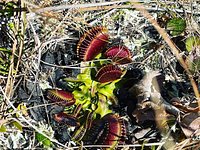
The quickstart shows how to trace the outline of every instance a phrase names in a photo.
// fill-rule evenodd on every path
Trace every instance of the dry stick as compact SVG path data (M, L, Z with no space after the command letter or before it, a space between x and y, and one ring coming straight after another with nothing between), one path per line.
M41 60L41 64L42 63L49 66L54 67L66 69L75 69L90 68L97 68L93 66L91 66L87 65L89 66L81 66L81 63L79 63L71 65L59 66L60 65L51 64ZM87 63L94 62L107 61L111 61L111 59L99 59L97 60L87 61Z
M127 145L129 144L123 145L118 145L117 148L121 148L126 147L131 148L142 147L143 145L146 146L150 146L148 147L153 146L158 146L164 144L160 142L158 143L152 143L138 144L133 144ZM85 145L81 147L86 148L92 148L90 147L97 148L110 148L110 145ZM81 148L79 147L72 147L75 149Z
M12 56L10 64L11 64L9 70L8 79L7 77L7 82L5 90L6 96L10 99L12 96L14 92L13 88L15 81L16 76L18 71L18 68L20 63L20 59L22 54L23 44L23 39L24 38L20 39L19 46L19 51L17 51L17 43L18 45L17 37L16 37L18 33L18 32L20 29L20 21L19 18L15 24L16 26L16 30L14 31L15 37L12 49ZM16 67L14 65L14 61L16 52L19 52L18 59ZM21 26L21 31L22 35L25 31L23 23ZM24 15L24 12L23 11L21 17L26 17ZM1 108L2 110L4 106L4 102L2 106L1 104ZM23 8L23 2L22 0L21 5ZM24 22L24 18L22 19ZM5 97L4 100L6 101Z
M27 3L25 4L31 7L30 10L38 14L44 13L43 14L43 15L47 15L49 14L48 12L54 11L54 13L60 11L67 9L76 9L80 11L89 11L100 10L104 10L116 8L127 9L133 6L131 5L123 4L119 6L116 5L120 3L121 2L127 2L130 0L124 1L116 1L111 3L109 2L101 3L87 4L71 5L63 5L55 6L51 7L41 8L38 6L32 4L28 2L24 2ZM200 13L200 12L194 12L190 10L184 10L184 11L180 9L171 9L169 8L167 9L173 12L184 13L184 12L190 14L199 15ZM162 8L156 7L157 8L152 7L147 7L144 9L151 11L160 11L164 12L167 10ZM136 2L136 0L132 0L132 2ZM113 6L114 5L116 6ZM38 10L40 11L37 11ZM46 13L48 14L45 14Z
M130 1L128 0L121 0L117 1L108 2L100 3L92 3L82 4L66 5L53 6L44 8L34 9L33 11L38 13L42 13L48 11L56 11L68 9L77 8L77 9L81 8L96 7L96 6L99 7L103 6L116 4ZM28 6L29 3L25 1L25 2ZM135 1L136 3L136 0Z
M5 93L8 98L10 98L13 92L13 87L15 80L14 71L15 73L14 67L14 63L15 53L17 50L17 42L18 44L16 37L15 38L12 46L12 57L10 61L9 73L8 74L7 81L5 89ZM17 35L16 34L19 28L19 19L15 25L16 25L16 30L14 32L15 36ZM6 105L6 100L4 96L5 104L4 102L1 106L1 110L3 110ZM16 71L17 73L17 68Z
M142 15L148 19L149 21L155 28L158 32L163 38L169 46L171 48L171 52L175 55L177 59L182 66L186 72L189 78L194 91L194 93L198 101L199 109L200 111L200 96L197 85L196 84L192 76L192 74L189 70L188 66L187 65L181 56L179 52L179 50L170 39L168 35L164 29L160 27L156 20L150 15L143 5L138 3L134 3L132 2L134 8L135 8L140 11Z
M15 24L16 26L16 30L14 31L15 37L14 44L13 42L12 55L11 64L9 69L9 73L6 86L5 92L7 97L10 98L12 97L13 91L12 87L13 87L15 80L17 74L20 61L21 55L22 55L23 43L23 39L25 38L20 39L19 46L19 52L17 64L15 70L14 69L14 64L15 54L17 51L17 43L18 45L17 36L18 32L20 29L20 21L19 18ZM22 29L21 33L24 34L25 30L24 28L24 24L22 22L21 27L21 31ZM21 17L25 17L24 14L24 13L23 11ZM20 3L22 3L21 5L23 8L23 1ZM21 20L24 21L24 18Z
M122 4L123 5L109 6L97 6L80 8L77 10L82 11L89 11L100 10L115 9L130 9L128 8L132 7L132 5ZM173 12L184 13L184 12L190 14L194 13L192 14L196 15L200 15L200 12L193 12L189 10L186 10L184 11L180 9L169 9L171 8L167 9L171 11ZM156 11L165 12L166 10L166 9L160 8L148 7L148 6L144 9L151 11Z
M5 95L10 98L12 90L11 90L13 86L14 83L13 78L14 63L14 52L16 51L17 41L15 38L12 49L12 57L10 63L9 71L6 85L5 90ZM4 103L2 103L1 107L1 111L3 110L6 105L6 100L4 96ZM2 117L1 115L0 118Z
M18 72L18 69L21 61L21 57L23 52L24 40L26 24L26 18L25 20L26 16L26 14L23 10L21 13L22 23L21 21L21 24L19 19L18 21L20 24L17 31L20 30L22 31L19 32L21 33L20 38L19 45L19 49L18 60L16 66L15 74L14 75L14 79L15 79ZM25 7L24 6L23 0L21 0L21 7ZM20 26L21 26L21 29L20 28Z

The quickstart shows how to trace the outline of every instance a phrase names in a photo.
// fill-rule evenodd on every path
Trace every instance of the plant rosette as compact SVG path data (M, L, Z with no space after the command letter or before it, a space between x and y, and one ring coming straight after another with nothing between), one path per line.
M102 117L107 114L112 112L113 111L109 108L111 104L112 105L116 105L117 104L117 100L113 92L116 87L115 85L120 79L115 80L110 82L102 83L95 81L91 78L91 70L89 69L85 69L84 72L77 75L77 79L73 81L69 81L68 78L65 78L65 81L70 82L78 82L79 86L72 92L76 100L75 104L77 105L81 104L84 111L87 110L93 111L97 114L98 114ZM123 75L125 72L124 70Z

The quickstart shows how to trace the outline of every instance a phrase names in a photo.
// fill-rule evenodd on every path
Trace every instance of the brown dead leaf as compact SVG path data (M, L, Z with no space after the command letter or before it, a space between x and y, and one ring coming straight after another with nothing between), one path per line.
M152 84L153 78L154 78L159 75L161 74L157 71L151 71L147 73L146 74L141 81L137 84L132 86L129 90L130 95L134 95L132 96L135 97L138 99L138 103L140 103L140 102L149 98L152 91L151 92L152 88ZM155 82L154 83L155 85Z
M136 117L138 124L142 124L149 121L158 121L162 123L162 126L164 126L166 122L165 122L163 118L168 118L169 114L167 114L165 110L162 110L162 113L158 113L155 117L155 111L157 111L161 109L162 108L158 105L150 101L145 101L147 102L144 102L139 105L137 105L138 107L134 110L133 115L135 117Z
M154 109L148 108L138 108L134 110L133 115L136 119L138 124L141 125L145 123L146 122L155 121L155 114L153 110Z
M186 137L190 137L200 135L200 117L198 113L190 113L186 114L183 118L181 123L181 127Z
M143 129L136 133L135 132L135 137L138 139L140 139L144 137L150 130L151 132L151 128L145 128L147 129Z

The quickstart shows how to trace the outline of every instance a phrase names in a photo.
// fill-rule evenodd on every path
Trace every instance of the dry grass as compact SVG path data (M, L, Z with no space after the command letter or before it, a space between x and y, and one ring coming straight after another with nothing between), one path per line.
M137 0L125 0L108 2L102 1L96 4L93 0L89 3L83 0L73 1L55 1L22 0L16 7L23 8L27 11L15 12L14 27L11 32L12 42L12 47L5 47L12 50L8 74L4 75L0 75L0 98L1 102L0 115L0 126L6 128L7 132L0 132L0 148L42 148L37 141L35 135L37 132L48 138L53 143L55 148L76 149L80 148L87 149L89 145L80 144L75 145L72 141L64 144L55 138L51 123L49 105L45 99L43 93L43 89L55 87L55 82L59 73L68 76L73 74L71 70L80 70L81 66L76 57L76 46L81 34L85 32L88 28L97 25L107 26L112 39L116 39L131 49L133 54L133 61L132 65L145 71L154 70L162 71L166 77L168 73L172 81L184 81L191 84L193 89L190 95L185 94L181 99L188 98L197 101L200 108L199 89L199 82L195 82L193 73L189 69L182 56L181 50L177 48L176 43L173 43L165 29L161 28L156 19L165 12L173 16L181 17L187 20L187 26L184 39L194 34L199 35L199 24L200 20L199 16L200 4L197 2L179 0L173 1L143 1L139 4ZM128 145L120 145L119 147L125 149L140 147L155 147L161 150L163 146L168 149L172 147L175 149L185 149L192 147L191 142L196 144L196 149L199 149L199 144L191 138L182 138L177 145L171 135L179 121L179 117L174 124L163 129L162 120L157 122L163 136L160 142L139 144L135 140L135 143ZM173 64L178 60L185 71L182 75L178 72ZM159 47L154 50L150 49L148 43L159 43ZM157 114L162 113L164 109L158 109ZM13 122L19 122L19 126L13 125ZM18 108L19 104L23 105L23 108ZM51 57L56 55L57 60ZM106 147L105 146L96 146L98 147ZM23 126L23 130L19 129ZM166 123L168 118L165 118Z

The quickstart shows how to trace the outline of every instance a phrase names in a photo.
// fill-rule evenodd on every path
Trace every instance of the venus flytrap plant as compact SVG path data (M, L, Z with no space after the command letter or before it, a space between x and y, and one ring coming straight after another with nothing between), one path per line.
M107 114L112 112L112 110L108 107L113 104L117 104L117 101L115 96L113 92L116 87L115 88L115 83L116 83L121 79L117 79L113 81L104 83L98 82L92 79L91 74L91 70L89 69L87 69L83 72L85 73L81 73L77 76L77 80L70 80L67 78L64 79L65 81L70 82L78 82L79 84L78 88L77 88L72 92L76 101L75 105L82 104L82 108L84 111L87 110L96 111L94 112L98 114L102 117ZM109 73L112 74L112 72Z
M87 62L95 59L99 60L102 56L108 58L114 62L114 64L123 64L131 62L131 54L128 48L122 46L118 46L112 47L106 51L106 52L103 56L101 53L105 47L109 42L109 36L108 31L105 27L97 26L85 32L78 42L77 49L77 53L79 58L83 63L88 65L91 67L97 67L95 68L102 67L97 71L91 70L87 68L86 69L82 69L80 73L75 80L71 81L66 77L65 81L70 82L79 82L79 86L72 92L76 100L76 105L81 104L84 111L89 109L89 110L93 111L98 114L102 117L107 114L111 112L109 105L116 104L116 99L113 92L115 88L115 83L119 81L123 74L121 68L116 65L110 64L110 61ZM93 76L93 74L95 71L97 75Z
M126 72L121 69L117 64L125 64L131 62L131 54L127 48L123 46L118 46L112 47L106 51L108 53L102 54L103 48L107 45L109 36L107 33L107 29L103 27L94 27L85 33L80 40L77 47L77 52L78 56L81 61L81 70L76 78L65 78L64 81L66 81L68 89L70 88L71 97L67 96L70 94L63 94L67 91L55 89L47 90L47 98L53 102L58 102L63 105L63 101L68 104L64 112L59 113L54 115L54 120L60 123L63 123L67 125L80 126L80 127L76 129L72 136L72 140L78 142L86 136L86 140L88 132L94 132L90 135L99 141L94 144L101 144L112 145L114 148L118 141L124 134L123 134L125 130L123 122L118 115L114 114L111 108L111 105L117 105L117 100L113 92L116 87L115 85L121 78ZM92 123L99 120L101 125L96 128L95 124ZM71 114L70 110L71 110L69 106L72 106L74 111ZM104 131L105 136L100 134ZM71 101L72 99L74 103L72 105ZM108 58L105 60L100 58L104 58ZM94 139L89 138L90 141ZM88 68L84 68L85 65ZM105 140L101 139L105 137ZM73 124L69 124L72 122ZM96 59L93 61L91 60Z

